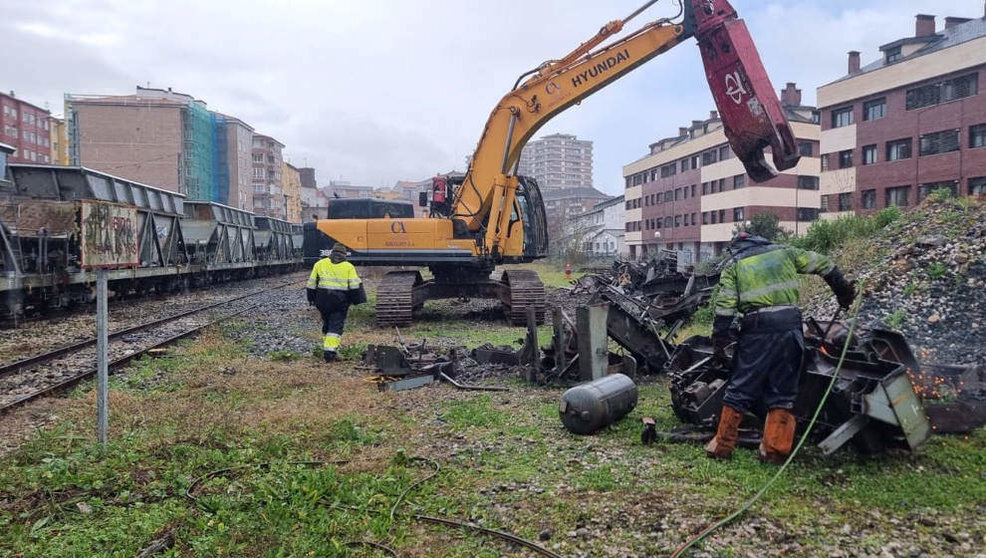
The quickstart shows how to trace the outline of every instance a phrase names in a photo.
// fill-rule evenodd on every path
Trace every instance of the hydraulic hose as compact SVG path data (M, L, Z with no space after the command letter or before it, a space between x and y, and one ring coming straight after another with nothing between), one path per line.
M793 450L775 474L750 498L735 511L726 517L711 525L681 545L672 553L671 558L678 558L682 553L707 537L716 530L727 525L739 517L748 510L759 500L784 472L806 442L827 400L836 381L837 381L851 341L863 296L862 295L865 285L865 280L860 280L858 284L857 297L850 312L850 326L831 380L826 389L806 429Z

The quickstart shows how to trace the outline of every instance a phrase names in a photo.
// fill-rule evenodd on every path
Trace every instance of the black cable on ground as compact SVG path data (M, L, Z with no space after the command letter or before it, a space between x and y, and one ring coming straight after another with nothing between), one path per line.
M758 501L785 471L794 458L802 448L811 432L838 378L852 339L858 316L866 280L861 280L858 285L858 296L851 311L850 326L838 362L831 379L806 429L793 450L775 474L767 483L735 511L726 517L711 525L681 545L672 553L671 558L676 558L716 530L730 523L744 513Z

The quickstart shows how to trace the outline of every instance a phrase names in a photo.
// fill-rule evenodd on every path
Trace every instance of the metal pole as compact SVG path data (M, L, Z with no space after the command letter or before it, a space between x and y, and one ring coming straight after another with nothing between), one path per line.
M103 269L97 269L97 298L96 302L97 310L96 336L97 340L97 405L98 439L101 450L105 450L107 442L108 422L108 318L107 291L107 271Z

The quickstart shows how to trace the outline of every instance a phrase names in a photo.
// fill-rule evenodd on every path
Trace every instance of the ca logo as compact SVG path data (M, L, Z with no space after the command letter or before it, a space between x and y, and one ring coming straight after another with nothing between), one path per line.
M725 76L726 94L737 104L741 104L743 95L748 93L745 88L740 77L738 70Z
M391 224L391 229L393 234L402 233L406 233L405 224L401 221L393 221Z

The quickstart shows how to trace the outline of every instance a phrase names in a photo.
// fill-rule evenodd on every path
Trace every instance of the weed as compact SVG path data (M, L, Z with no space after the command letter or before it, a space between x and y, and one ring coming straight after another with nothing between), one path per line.
M277 350L268 354L270 360L277 362L289 362L301 359L304 355L295 351L289 350Z
M487 428L503 425L506 419L503 413L493 408L490 396L484 395L471 400L449 402L442 418L457 428L482 427Z
M908 316L908 313L903 308L899 308L891 314L887 316L884 320L887 325L896 330L899 330Z
M913 282L909 282L903 289L903 294L908 297L911 297L918 289L918 284Z
M901 211L896 207L888 207L870 216L844 216L834 220L819 220L812 223L805 235L792 239L791 244L797 247L827 254L846 243L849 239L871 237L901 218Z
M948 269L945 265L940 262L936 261L927 266L926 271L927 276L932 280L937 280L942 278L948 273Z

